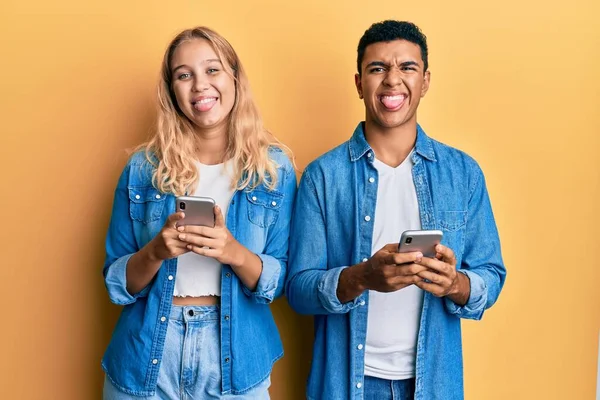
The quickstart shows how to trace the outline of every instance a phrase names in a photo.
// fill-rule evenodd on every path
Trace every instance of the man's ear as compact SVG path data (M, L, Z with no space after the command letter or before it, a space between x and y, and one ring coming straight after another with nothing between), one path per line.
M361 80L361 75L357 73L356 75L355 73L355 85L360 99L363 99L362 85Z
M424 97L429 89L430 83L430 72L428 69L424 74L424 78L422 86L421 97Z

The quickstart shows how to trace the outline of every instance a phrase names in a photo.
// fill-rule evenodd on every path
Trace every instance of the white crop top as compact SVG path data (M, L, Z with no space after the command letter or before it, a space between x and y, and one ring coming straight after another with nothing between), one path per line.
M188 252L178 257L177 271L174 292L177 297L217 296L221 296L221 264L215 259ZM231 186L232 176L228 168L228 163L213 165L207 165L196 162L200 177L197 188L193 195L213 198L226 217L229 205L235 191Z

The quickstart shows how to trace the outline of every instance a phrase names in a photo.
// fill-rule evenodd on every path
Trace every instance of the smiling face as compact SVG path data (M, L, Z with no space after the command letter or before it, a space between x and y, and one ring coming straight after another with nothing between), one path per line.
M188 119L194 123L198 130L202 131L222 129L226 132L230 114L235 102L236 94L235 82L230 70L226 69L219 57L209 42L203 39L194 39L180 44L173 53L170 65L172 77L172 90L175 96L179 108Z
M379 42L371 44L366 47L361 67L361 73L355 75L355 81L359 97L364 99L367 121L386 130L403 126L408 123L416 123L416 112L421 98L424 97L429 87L430 73L424 70L424 63L421 56L421 49L417 44L404 40L395 40L387 42Z

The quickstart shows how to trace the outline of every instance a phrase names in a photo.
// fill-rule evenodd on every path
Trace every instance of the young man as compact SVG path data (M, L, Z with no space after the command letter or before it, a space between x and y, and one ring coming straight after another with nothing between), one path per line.
M485 309L493 305L500 293L506 274L501 255L499 239L482 172L476 162L466 154L429 138L417 123L417 109L430 84L426 38L416 25L408 22L385 21L371 26L359 41L356 83L358 94L365 104L366 117L348 141L317 159L306 168L300 184L292 226L287 294L291 306L299 313L315 315L315 341L307 394L308 399L463 399L462 355L460 318L480 319ZM398 253L398 241L403 230L438 229L444 232L442 244L437 246L435 258L428 258L419 253Z

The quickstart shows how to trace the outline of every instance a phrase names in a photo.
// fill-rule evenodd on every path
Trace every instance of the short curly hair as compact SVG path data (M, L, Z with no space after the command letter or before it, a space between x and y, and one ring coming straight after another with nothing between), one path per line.
M421 51L421 56L424 63L424 73L428 68L428 56L427 39L418 26L413 23L407 21L385 20L385 21L374 23L364 33L359 42L357 52L357 66L358 74L361 75L361 66L366 48L371 44L381 42L389 42L395 40L405 40L413 43L419 46Z

